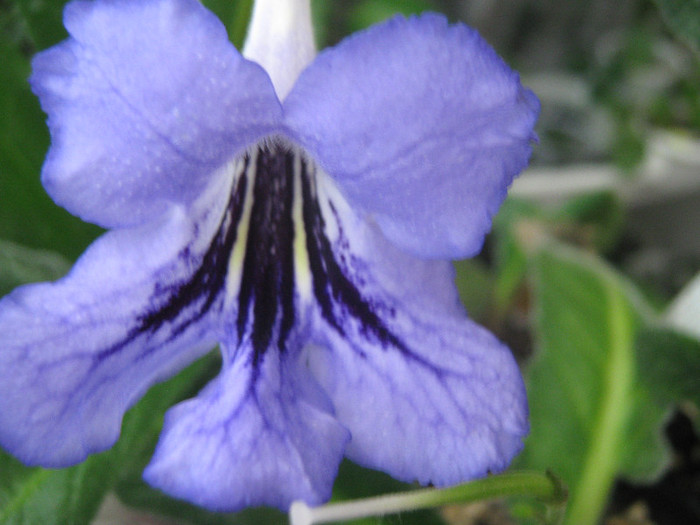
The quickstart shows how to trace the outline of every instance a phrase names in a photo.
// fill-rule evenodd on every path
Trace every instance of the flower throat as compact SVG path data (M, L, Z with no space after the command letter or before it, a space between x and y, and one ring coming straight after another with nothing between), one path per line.
M326 233L325 223L316 186L317 175L315 164L298 151L273 143L245 155L239 170L235 194L246 190L239 186L254 178L252 190L249 195L252 200L245 244L245 255L242 262L236 324L240 342L249 333L254 351L254 361L258 360L274 341L281 352L285 351L287 339L296 321L295 293L299 292L299 281L310 277L311 291L323 317L335 330L342 334L342 316L350 316L359 320L367 333L386 343L403 349L403 344L384 326L371 305L363 296L347 275L348 269L340 266ZM342 230L334 204L329 199L328 207Z
M385 325L375 311L376 303L365 298L350 278L351 269L338 262L336 252L345 248L331 245L316 186L316 165L295 149L272 143L249 150L234 165L232 192L218 228L203 256L190 264L194 269L188 278L170 287L154 290L152 303L157 306L141 315L125 340L102 353L102 357L119 351L124 345L138 337L156 333L166 324L171 324L173 337L181 333L211 310L224 308L228 298L233 298L235 318L232 328L237 332L238 346L249 343L252 348L252 365L256 365L269 348L275 347L281 352L286 352L288 339L299 319L299 308L304 299L313 299L323 319L342 336L349 317L357 320L366 336L405 352L406 346ZM328 198L328 207L343 237L342 226L333 202ZM181 258L189 259L190 253L180 253Z

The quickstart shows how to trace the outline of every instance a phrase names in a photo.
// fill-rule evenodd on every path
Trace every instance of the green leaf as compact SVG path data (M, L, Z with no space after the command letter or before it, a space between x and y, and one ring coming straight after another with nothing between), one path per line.
M638 365L640 377L649 385L655 400L663 406L677 403L682 400L690 400L700 407L700 339L666 328L659 327L645 330L639 336L639 356Z
M396 2L392 0L364 0L353 5L350 14L351 29L356 30L365 28L387 19L399 13L406 16L420 13L433 8L431 0L405 0L401 2Z
M677 35L691 44L696 50L700 50L700 0L655 0L666 21L671 28Z
M203 4L217 15L227 28L228 34L230 39L239 50L242 49L252 9L253 0L242 0L235 2L228 0L203 0Z
M516 293L521 286L526 276L528 260L526 248L521 241L523 226L529 223L539 223L546 220L541 210L529 202L510 197L505 202L494 219L495 256L497 269L494 287L494 305L497 316L503 317Z
M573 236L573 240L583 245L593 247L598 253L605 252L614 246L618 240L624 224L624 214L619 200L615 193L610 191L601 191L572 198L564 204L555 217L555 221L563 228L569 226L572 230L567 234Z
M493 301L493 279L486 265L477 259L470 259L453 262L456 271L455 282L457 286L461 300L469 313L470 317L476 320L483 320L487 318L488 310L492 305Z
M568 524L584 525L597 523L615 477L619 475L638 477L653 474L663 458L658 432L663 413L651 403L647 390L640 385L636 376L635 338L648 313L647 308L627 283L599 260L579 251L552 244L541 248L533 263L536 284L537 316L536 325L539 347L527 374L532 430L519 464L531 468L550 468L559 475L572 491L567 516Z
M623 221L623 213L618 199L610 192L603 191L570 199L556 210L545 210L528 201L510 197L505 202L494 220L494 237L496 268L493 296L493 306L497 318L503 318L521 288L527 274L529 255L543 236L566 240L600 252L608 251L618 239Z
M0 297L18 286L30 282L55 280L61 277L70 269L71 263L65 257L50 251L27 248L17 244L0 239Z
M54 204L42 188L39 175L49 141L44 115L40 109L38 101L30 91L27 79L30 72L29 55L25 49L27 42L22 35L22 25L13 18L9 23L13 29L0 32L0 54L3 60L0 88L0 237L34 247L54 250L73 260L97 234L100 229L82 222Z
M67 32L63 26L62 21L62 16L63 8L68 0L16 0L16 4L21 12L24 23L28 33L34 45L35 49L45 49L59 42L67 37Z
M274 509L266 508L257 508L247 509L238 513L215 513L185 502L173 499L145 484L141 479L140 474L124 481L117 487L117 494L122 501L131 506L151 513L176 519L178 523L209 525L287 525L286 514Z
M0 470L3 474L0 483L0 525L12 525L45 523L73 525L88 524L96 513L102 498L114 483L118 471L116 454L111 452L94 456L77 466L59 470L48 470L25 467L7 454L0 453Z

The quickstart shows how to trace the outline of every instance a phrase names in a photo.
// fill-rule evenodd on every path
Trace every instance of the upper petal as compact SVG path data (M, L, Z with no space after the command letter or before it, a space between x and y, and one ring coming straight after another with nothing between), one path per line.
M472 29L460 24L450 27L442 16L426 15L408 20L398 17L349 38L321 54L302 74L284 103L286 123L295 139L306 147L336 181L355 208L373 215L387 237L395 243L423 257L452 258L467 256L477 252L513 177L524 168L530 156L533 127L540 107L535 95L521 86L518 77Z
M52 142L42 173L44 185L56 202L84 219L107 227L132 225L162 213L170 202L190 204L202 190L215 170L244 147L275 129L282 113L269 77L259 66L242 58L228 40L224 25L196 0L100 0L92 2L74 1L65 8L64 22L71 36L68 40L34 57L31 83L49 117Z
M166 378L214 346L218 338L219 290L200 286L208 280L199 272L222 222L227 200L218 198L229 189L217 183L209 188L192 220L178 206L161 219L147 226L108 232L91 246L66 277L54 283L42 283L19 288L0 301L0 444L26 463L55 467L65 466L82 460L90 453L106 449L117 440L123 413L154 383Z

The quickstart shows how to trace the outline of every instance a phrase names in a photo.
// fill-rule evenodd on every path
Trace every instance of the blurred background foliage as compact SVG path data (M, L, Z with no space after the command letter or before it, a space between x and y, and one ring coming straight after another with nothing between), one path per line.
M318 47L333 45L347 35L400 12L407 15L430 9L475 26L541 98L542 110L532 168L517 181L479 258L456 262L458 287L470 314L507 341L522 364L529 388L532 432L515 468L550 469L568 485L571 494L565 522L577 525L600 523L700 523L700 448L697 427L700 398L700 190L700 3L696 0L470 0L317 0L313 1ZM66 37L61 21L62 0L0 0L0 295L25 282L59 278L101 230L75 218L51 203L38 178L49 139L42 112L27 83L32 55ZM72 468L58 471L27 468L0 452L0 524L108 522L116 516L124 522L160 523L162 518L182 523L224 524L285 523L287 517L275 511L255 509L234 515L216 515L170 499L147 487L139 478L156 442L163 412L178 400L192 396L219 368L215 352L170 381L153 389L126 417L121 440L113 449ZM362 520L355 523L451 524L484 523L541 523L547 520L541 503L524 499ZM410 488L381 474L343 463L333 498L348 499ZM231 40L240 47L245 32L251 1L205 0L228 27ZM148 514L128 514L117 499Z

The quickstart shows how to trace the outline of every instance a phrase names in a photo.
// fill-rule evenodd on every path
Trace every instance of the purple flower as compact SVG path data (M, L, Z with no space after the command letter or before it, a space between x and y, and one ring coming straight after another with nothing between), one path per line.
M111 230L95 242L63 280L21 287L0 301L0 443L26 463L60 468L111 446L118 438L122 416L154 383L164 380L219 343L223 359L221 374L196 397L171 409L145 479L166 492L218 511L265 503L286 509L295 498L315 504L327 499L342 456L405 480L447 485L503 469L520 449L528 427L526 399L520 373L508 349L467 317L457 297L450 259L476 254L511 181L527 164L539 102L473 30L435 15L393 19L351 37L314 58L307 2L258 2L244 58L232 46L221 23L196 0L101 0L71 2L64 13L70 39L36 56L31 83L47 114L53 142L42 172L43 183L54 200L74 214Z

